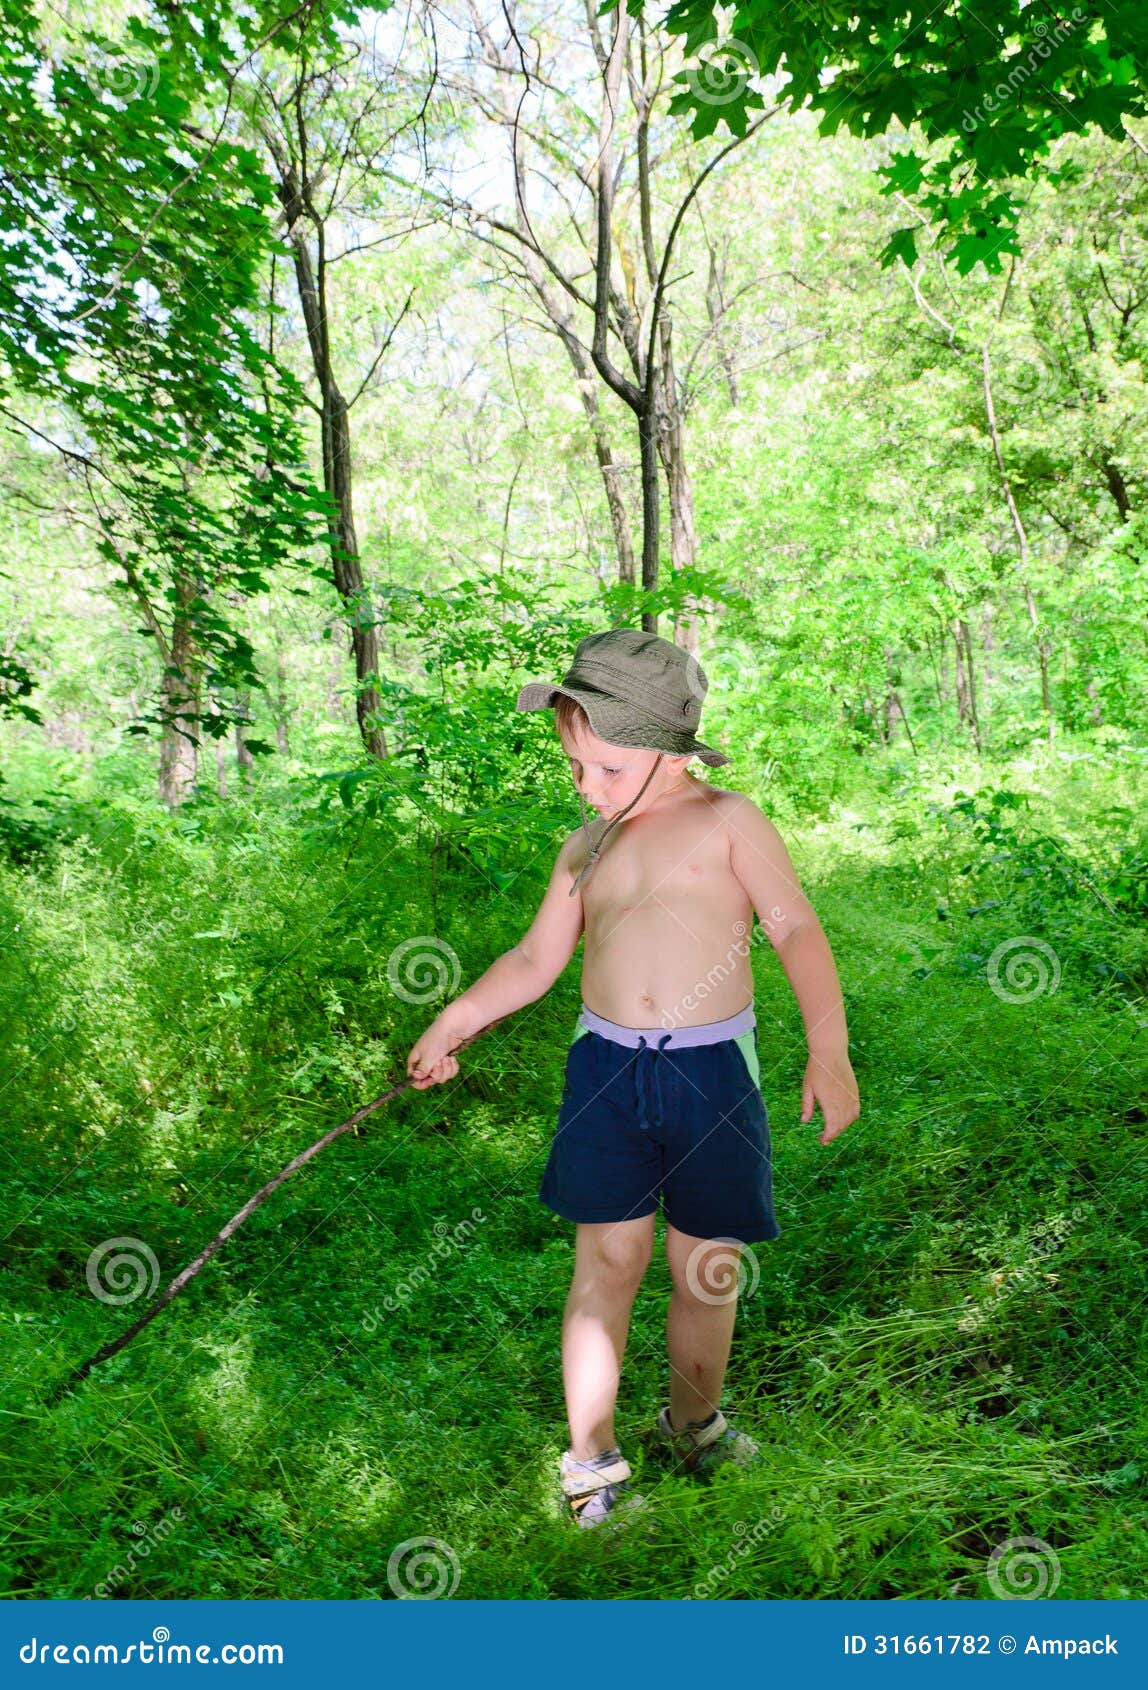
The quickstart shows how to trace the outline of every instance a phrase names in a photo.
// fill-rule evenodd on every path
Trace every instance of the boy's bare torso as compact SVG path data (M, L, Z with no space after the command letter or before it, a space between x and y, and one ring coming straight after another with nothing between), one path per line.
M753 1000L753 983L748 954L754 907L730 864L729 813L739 795L698 781L640 814L627 818L612 832L600 858L583 885L584 947L581 988L583 1002L595 1013L625 1026L665 1030L717 1021L738 1013ZM589 854L580 830L571 863L576 876ZM591 839L597 844L609 823L601 818L590 824Z

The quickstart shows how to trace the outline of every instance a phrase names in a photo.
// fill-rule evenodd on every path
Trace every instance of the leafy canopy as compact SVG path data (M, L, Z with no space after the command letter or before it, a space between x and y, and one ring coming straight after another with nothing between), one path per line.
M100 549L131 595L157 605L176 596L174 577L194 580L188 614L212 684L224 687L256 682L250 645L233 627L220 602L263 590L274 565L297 560L327 527L326 505L310 485L295 416L299 390L262 345L257 332L267 260L285 248L273 238L274 187L234 122L234 78L269 41L288 45L304 30L334 52L337 22L354 14L348 5L290 5L284 0L239 8L222 0L153 7L127 19L120 41L85 28L67 42L48 45L26 0L0 0L0 99L12 120L0 126L0 408L21 429L25 396L62 417L57 443L71 473L82 475L100 519ZM31 715L29 672L13 660L0 678L0 709Z
M672 0L663 27L683 38L688 62L670 110L688 115L695 137L709 135L723 120L734 134L743 133L751 111L764 103L754 81L779 74L788 79L784 91L795 110L806 105L821 114L820 133L830 135L843 125L858 137L884 134L893 124L918 125L931 150L928 158L902 151L883 170L886 191L912 197L937 225L942 248L963 274L979 264L999 272L1002 257L1016 253L1020 203L1003 183L1032 174L1059 136L1096 126L1113 139L1125 136L1124 119L1145 115L1148 62L1148 9L1138 0L1054 5L1045 0L994 0L993 4L924 0L734 0L733 6L715 7L712 0ZM882 264L916 257L915 228L896 230L882 254Z

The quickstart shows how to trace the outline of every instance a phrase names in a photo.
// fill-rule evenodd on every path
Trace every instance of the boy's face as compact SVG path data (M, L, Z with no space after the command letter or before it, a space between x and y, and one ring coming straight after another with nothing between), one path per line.
M637 796L659 756L655 750L615 746L584 730L573 739L563 734L562 742L570 763L573 778L586 803L607 818L624 809ZM629 816L640 814L676 779L689 760L688 756L663 754L657 774Z

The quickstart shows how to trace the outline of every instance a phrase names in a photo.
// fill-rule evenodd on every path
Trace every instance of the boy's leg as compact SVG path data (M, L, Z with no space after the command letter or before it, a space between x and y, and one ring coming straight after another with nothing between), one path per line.
M572 1452L576 1460L587 1460L615 1446L614 1412L633 1301L651 1256L655 1225L654 1213L628 1221L577 1225L575 1267L565 1309L562 1334L563 1374Z
M708 1242L684 1233L666 1223L666 1255L674 1284L667 1312L666 1331L670 1368L670 1415L674 1430L681 1430L688 1421L706 1420L718 1409L731 1346L737 1307L737 1262L741 1246L724 1240Z

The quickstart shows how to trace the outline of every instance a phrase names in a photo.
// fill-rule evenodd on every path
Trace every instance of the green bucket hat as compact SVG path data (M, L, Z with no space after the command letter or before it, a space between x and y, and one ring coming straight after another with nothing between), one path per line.
M521 688L516 703L517 710L551 709L559 692L573 698L584 708L596 736L609 743L630 748L653 749L672 755L695 754L707 765L719 768L731 759L696 738L708 680L699 663L682 648L661 637L634 629L616 628L587 636L578 643L572 664L560 684L536 680Z
M697 755L705 764L718 768L732 759L696 738L708 679L695 658L669 640L635 629L616 628L584 637L576 647L573 662L560 683L534 681L521 688L515 706L522 711L552 708L559 693L570 697L582 705L595 735L610 744L660 753L640 792L609 824L569 893L575 893L599 858L606 838L644 794L664 755ZM580 791L584 829L589 847L589 825Z

